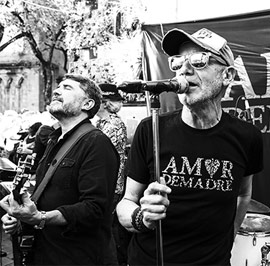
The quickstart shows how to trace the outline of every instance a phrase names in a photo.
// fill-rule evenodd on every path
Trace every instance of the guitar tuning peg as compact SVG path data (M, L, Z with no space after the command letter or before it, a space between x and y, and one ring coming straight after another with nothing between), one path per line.
M21 174L23 172L22 168L18 167L16 171L17 171L18 174Z
M16 185L18 185L19 184L21 180L15 180L13 183Z
M30 188L31 185L28 179L24 184L25 189L26 188Z
M21 195L25 193L27 190L28 189L24 187L20 189L20 193Z

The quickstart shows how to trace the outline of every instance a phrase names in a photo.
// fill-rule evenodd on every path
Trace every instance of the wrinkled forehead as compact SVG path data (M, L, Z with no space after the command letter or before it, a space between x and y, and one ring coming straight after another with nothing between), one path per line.
M79 81L74 80L69 78L67 78L60 82L58 87L68 87L77 92L83 92L87 95L88 95L86 91Z
M65 86L76 87L80 87L80 83L79 82L69 78L65 79L59 83L59 86Z

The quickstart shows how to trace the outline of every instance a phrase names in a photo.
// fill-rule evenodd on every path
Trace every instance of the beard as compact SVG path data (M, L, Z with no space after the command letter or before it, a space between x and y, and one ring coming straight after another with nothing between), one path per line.
M77 116L80 112L77 107L73 105L75 104L64 104L61 102L52 102L49 107L49 113L55 117L56 119L60 121L64 119Z
M222 83L215 80L214 81L206 85L203 90L200 90L193 92L185 94L178 94L178 98L181 103L189 108L198 106L202 106L216 100L216 99L221 97L221 99L223 94L224 96L225 91L222 86Z

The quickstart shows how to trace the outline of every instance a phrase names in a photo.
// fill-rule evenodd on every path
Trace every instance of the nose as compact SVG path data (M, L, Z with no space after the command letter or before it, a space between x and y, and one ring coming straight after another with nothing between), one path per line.
M57 88L53 90L53 95L56 96L61 95L61 86L58 86Z
M176 75L177 76L186 75L190 75L194 73L194 69L193 68L190 64L188 60L185 60L183 64L179 70L177 70Z

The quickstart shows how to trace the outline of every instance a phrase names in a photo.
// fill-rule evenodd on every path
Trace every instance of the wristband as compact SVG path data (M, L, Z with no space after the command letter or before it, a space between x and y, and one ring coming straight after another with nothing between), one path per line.
M132 214L131 219L131 223L134 228L135 229L140 232L142 232L153 231L144 225L146 224L143 223L143 213L140 206L136 208Z
M39 224L40 225L35 225L34 227L35 229L39 229L40 230L44 228L46 220L46 212L45 211L41 211L41 220Z

